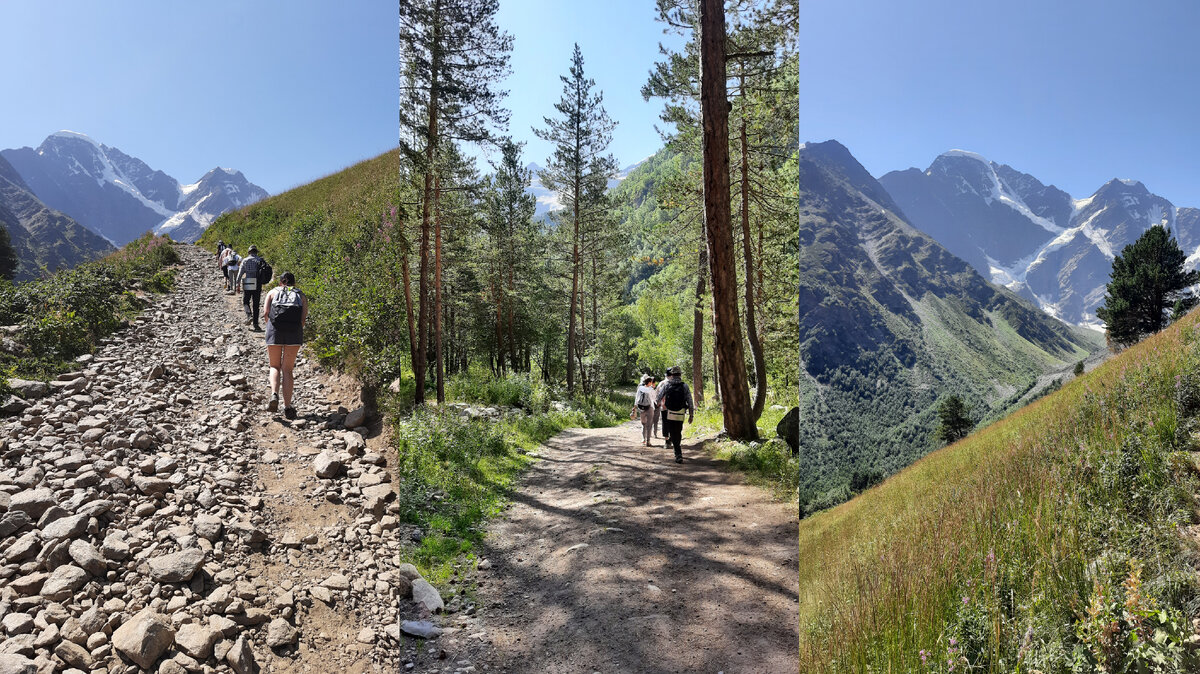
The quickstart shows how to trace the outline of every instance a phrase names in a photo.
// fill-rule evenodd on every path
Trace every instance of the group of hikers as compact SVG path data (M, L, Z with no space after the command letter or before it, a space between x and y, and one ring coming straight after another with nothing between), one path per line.
M675 463L682 463L681 440L685 416L688 423L692 423L695 408L690 390L681 377L682 369L675 365L666 371L666 378L660 385L658 380L653 374L643 374L636 392L634 402L635 408L631 413L631 417L640 419L642 426L642 446L653 447L652 438L657 439L660 417L663 437L667 446L674 446Z
M282 272L276 281L272 268L252 244L244 258L222 240L217 243L217 262L227 295L241 293L246 322L256 332L260 332L260 300L262 321L266 324L265 335L270 367L269 379L271 394L267 409L271 413L278 412L282 393L283 412L286 419L295 420L298 414L292 404L294 388L293 369L303 338L303 328L308 312L308 300L297 287L294 275L290 272ZM277 281L277 285L269 290L264 298L261 290Z

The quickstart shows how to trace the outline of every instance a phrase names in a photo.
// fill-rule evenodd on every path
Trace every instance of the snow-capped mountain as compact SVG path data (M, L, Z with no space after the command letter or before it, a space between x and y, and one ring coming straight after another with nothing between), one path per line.
M150 230L170 234L178 240L193 241L221 212L247 205L268 195L266 191L248 182L240 172L216 168L192 185L182 185L176 179L113 147L104 145L81 133L61 131L48 137L36 149L27 147L0 151L0 155L9 161L35 195L47 205L68 215L117 245L123 245Z
M532 172L532 182L526 192L535 196L536 200L535 219L540 219L548 213L564 208L557 193L551 191L544 187L539 178L539 173L545 169L533 161L525 167ZM649 159L648 157L620 170L617 175L608 181L608 189L611 190L621 183L632 171Z
M1044 185L1034 177L970 152L955 150L939 155L925 172L914 168L885 174L879 180L912 223L973 265L980 273L1036 302L1044 311L1073 324L1102 327L1095 314L1104 297L1113 257L1151 226L1161 224L1175 232L1193 267L1200 265L1200 213L1194 209L1178 209L1167 200L1149 192L1139 181L1112 179L1088 198L1076 199L1056 187Z
M15 280L26 281L103 256L114 251L113 246L103 238L64 214L49 208L35 196L17 172L4 158L0 156L0 223L8 232L19 262Z

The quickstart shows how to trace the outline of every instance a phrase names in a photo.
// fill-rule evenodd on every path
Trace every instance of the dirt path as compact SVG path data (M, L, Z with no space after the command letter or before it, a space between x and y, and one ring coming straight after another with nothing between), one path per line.
M475 650L473 661L489 671L623 674L637 672L783 673L797 671L798 615L797 513L791 504L774 502L766 491L745 485L741 477L702 455L698 447L684 445L685 464L675 465L666 447L641 448L638 427L633 422L609 429L566 431L553 438L541 452L542 458L524 478L513 506L489 528L479 589L481 633L465 635L475 646L444 637L442 645L453 659L456 649Z

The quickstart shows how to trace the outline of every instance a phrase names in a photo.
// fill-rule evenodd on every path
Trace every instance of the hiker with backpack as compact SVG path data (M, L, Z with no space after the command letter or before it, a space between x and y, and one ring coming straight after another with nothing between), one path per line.
M635 394L634 402L642 428L642 446L646 447L653 446L650 441L654 420L654 410L656 406L655 391L649 384L652 380L651 375L643 375Z
M295 285L295 277L290 271L280 275L280 285L269 291L266 296L263 309L263 316L266 323L266 337L270 366L270 383L272 394L267 409L273 413L277 411L282 392L285 418L292 420L296 418L296 411L292 405L294 383L292 371L303 339L303 326L307 316L308 306L307 298Z
M216 259L218 270L220 270L223 276L225 275L222 266L222 258L228 247L223 240L219 240L216 252Z
M661 410L657 404L651 404L652 416L652 421L651 426L653 434L653 439L659 439L659 434L658 430L660 421L660 414ZM652 400L657 398L658 379L651 375L648 385L653 391ZM664 430L663 436L665 440L666 435Z
M236 291L235 277L240 265L242 259L234 250L231 245L226 251L223 260L222 266L225 276L225 286L227 294L234 294Z
M236 282L241 285L243 296L243 305L247 323L252 324L253 331L261 331L258 319L262 286L270 283L271 268L258 254L258 249L252 245L248 250L249 256L242 261L237 274Z
M662 409L664 430L667 445L674 447L675 463L682 463L681 442L685 413L688 424L693 422L694 406L691 391L681 378L681 369L676 365L667 370L668 379L657 389L655 402Z

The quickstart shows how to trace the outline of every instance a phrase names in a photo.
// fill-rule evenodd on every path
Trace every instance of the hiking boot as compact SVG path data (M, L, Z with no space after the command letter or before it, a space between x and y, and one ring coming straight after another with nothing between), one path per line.
M684 459L680 456L676 456L674 460L676 464L682 464Z
M294 407L285 407L284 411L284 415L286 419L291 420L295 420L297 417L297 413Z
M272 395L267 407L268 412L274 413L278 411L279 401L279 396L277 393Z

